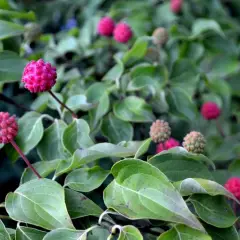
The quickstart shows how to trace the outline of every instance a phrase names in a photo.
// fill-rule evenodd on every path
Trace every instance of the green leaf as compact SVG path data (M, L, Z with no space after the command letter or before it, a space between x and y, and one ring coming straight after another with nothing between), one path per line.
M234 226L233 226L229 228L216 228L209 225L208 226L207 224L206 229L208 233L212 238L212 240L239 240L239 237L237 231Z
M9 17L21 19L24 19L32 21L35 21L36 19L36 17L33 11L25 12L13 11L0 9L0 16L3 17L1 16L6 17L4 16Z
M172 87L168 92L167 98L167 102L169 105L170 113L179 117L187 120L192 121L196 118L196 115L197 111L196 106L191 99L187 92L181 88L177 87Z
M195 239L200 240L212 240L210 236L197 230L191 228L187 226L181 225L176 225L176 226L160 235L160 237L156 240L191 240Z
M0 239L3 240L11 240L10 236L3 223L1 219L0 222Z
M46 234L46 232L38 230L33 228L26 227L20 226L19 223L16 231L16 240L42 240Z
M213 181L208 180L199 178L188 178L182 181L175 182L174 185L181 194L182 196L186 196L194 194L207 194L213 196L222 195L232 199L238 202L238 200L229 192L221 185Z
M99 187L105 180L109 174L109 171L103 169L98 166L94 166L96 167L88 168L83 168L75 170L68 174L65 180L65 184L64 185L69 187L74 190L82 192L89 192Z
M65 201L64 191L63 187L56 182L48 179L36 179L38 180L33 180L26 183L17 188L14 193L9 193L6 198L6 209L10 217L14 220L30 224L44 228L50 230L63 227L74 228L71 221L66 208Z
M48 128L45 130L44 135L41 141L38 145L37 149L40 157L43 161L49 161L59 159L66 159L66 158L70 157L68 153L64 152L62 141L62 135L65 129L66 129L66 125L63 121L59 120L55 120L53 124Z
M215 20L207 19L198 19L193 23L192 30L192 34L191 38L195 38L200 36L202 34L208 31L213 31L215 32L223 37L225 36L225 35L220 26Z
M85 235L83 230L80 231L68 229L63 228L59 228L59 229L54 230L48 233L43 239L44 240L65 240L69 239L74 240L87 240L86 235Z
M6 21L2 20L0 20L0 40L1 40L12 37L17 36L23 34L25 30L24 26L11 22Z
M212 175L208 169L202 162L206 160L204 155L193 154L188 152L180 147L176 147L178 148L173 148L167 151L164 151L156 155L147 161L160 170L172 181L178 181L183 180L187 178L200 178L213 179Z
M117 118L111 113L105 117L103 121L101 130L102 130L104 136L108 138L109 142L117 144L118 143L122 141L128 141L132 140L133 136L133 128L131 124L127 122L125 122Z
M63 137L62 141L65 148L72 154L78 149L81 148L87 148L93 145L94 143L90 137L89 135L90 133L90 129L87 122L85 120L81 119L74 119L72 123L65 129L63 133Z
M115 210L130 219L154 219L178 223L182 223L197 229L204 231L202 226L195 216L191 213L183 199L179 193L173 186L164 174L158 169L144 161L132 159L126 159L128 160L119 161L113 166L111 171L115 179L104 191L104 201L106 206Z
M138 158L147 152L152 141L152 140L153 139L149 138L145 140L138 149L134 157L136 159Z
M131 49L124 55L122 60L125 65L129 65L132 64L137 61L143 59L147 51L148 45L148 41L151 39L148 37L141 37L139 38L138 38Z
M42 121L44 117L47 117L47 115L42 115L38 113L34 112L29 112L22 116L23 117L18 120L19 129L18 134L15 140L18 145L23 152L24 154L28 154L32 149L36 147L41 140L43 136L44 130ZM9 145L8 147L7 145L7 153L9 158L13 160L17 159L19 155L13 147Z
M120 234L119 235L118 240L143 240L143 237L140 232L136 227L129 225L122 227L118 230L120 230Z
M84 95L73 95L75 96L72 96L66 101L66 105L71 109L74 111L79 111L79 110L83 111L87 111L97 106L95 105L97 104L90 103L87 101L87 97Z
M225 199L221 196L214 196L214 197L207 195L192 195L190 199L191 202L194 206L196 212L199 217L204 221L209 224L219 228L224 228L231 227L237 220L237 219L231 207L227 204Z
M70 189L65 189L65 193L66 203L67 209L71 218L74 219L83 217L88 216L94 216L99 217L103 211L100 207L91 200L81 193L74 191Z
M33 166L37 171L40 175L40 176L44 178L48 176L50 174L55 171L57 167L60 160L54 160L52 161L44 161L38 162L34 164L33 165ZM37 178L37 177L30 168L26 168L23 173L21 179L21 184L23 184L27 182Z
M25 59L23 59L17 54L13 52L7 51L3 51L1 52L0 53L0 83L2 84L8 82L12 82L19 81L20 78L21 80L21 76L24 68L27 62ZM1 37L1 32L0 35ZM1 25L1 21L0 24Z
M139 98L135 96L130 96L121 101L117 102L114 106L114 112L115 116L124 121L137 122L151 122L155 120L155 116L153 115L151 107L141 98Z
M16 230L11 228L6 228L7 231L10 236L10 239L13 240L17 240L15 238Z

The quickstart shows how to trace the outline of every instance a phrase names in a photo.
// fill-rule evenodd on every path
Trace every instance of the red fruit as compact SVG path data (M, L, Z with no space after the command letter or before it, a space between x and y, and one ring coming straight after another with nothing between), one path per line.
M45 62L41 59L37 60L39 61L32 61L27 64L24 70L22 78L22 82L24 83L24 87L28 89L32 93L48 91L55 85L57 76L56 69L57 68L53 67L50 63Z
M204 118L208 120L213 119L217 119L220 115L221 111L217 104L213 102L207 102L203 104L201 109L201 113Z
M225 184L224 187L230 192L239 200L240 200L240 178L236 177L233 177L229 179L228 180Z
M18 132L18 126L16 120L14 116L9 116L11 115L7 112L0 112L0 144L5 144L11 142L16 136Z
M167 150L175 147L180 146L180 145L179 141L175 140L177 139L172 138L168 139L165 143L159 143L157 146L156 153L159 153L165 150Z
M183 0L171 0L170 5L171 11L175 13L179 13L181 10L183 2Z
M122 43L126 43L131 39L133 34L132 33L131 27L126 23L122 22L118 24L117 24L115 28L113 33L114 37L114 39L118 42Z
M115 24L112 18L108 17L103 17L103 19L102 17L98 23L97 30L98 34L100 34L102 36L111 36L113 32L115 25Z

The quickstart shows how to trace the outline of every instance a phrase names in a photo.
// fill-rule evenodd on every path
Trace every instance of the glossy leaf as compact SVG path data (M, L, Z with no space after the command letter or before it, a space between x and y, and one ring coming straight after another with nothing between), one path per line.
M181 225L176 225L176 226L160 235L160 237L156 240L191 240L195 239L202 240L212 240L210 236L197 230L191 228L187 226Z
M194 206L196 212L199 217L204 221L209 224L219 228L224 228L231 227L237 220L237 219L232 209L227 203L223 196L217 196L213 197L208 195L194 195L192 196L191 196L190 200Z
M209 225L208 226L207 224L206 229L208 233L212 238L212 240L239 240L239 238L238 233L234 226L233 226L229 228L216 228Z
M114 112L115 116L124 121L137 122L151 122L155 120L155 117L152 112L150 105L149 105L142 99L134 96L130 96L121 101L117 102L114 106Z
M16 240L42 240L46 234L46 232L36 229L27 227L25 227L18 225L16 232Z
M0 40L16 36L18 36L24 33L24 26L11 22L6 21L2 20L0 20Z
M64 227L70 228L74 228L71 221L66 208L65 201L64 190L61 185L54 181L46 179L36 179L28 182L18 187L14 193L9 193L6 198L6 209L9 215L12 219L44 228L49 230Z
M100 207L91 200L81 193L75 191L70 189L65 189L65 192L66 204L69 214L72 219L79 218L87 216L94 216L99 217L103 211Z
M120 229L120 233L118 239L119 240L143 240L143 237L140 232L136 227L129 225L127 226L121 227Z
M62 139L64 147L72 154L78 149L83 148L81 149L87 148L93 145L94 143L90 137L89 135L90 133L90 129L87 122L85 120L81 119L74 119L72 123L67 127L66 128L63 133L63 137Z
M152 141L152 140L153 139L149 138L147 139L146 139L138 149L134 157L136 159L138 158L147 152L150 145Z
M65 186L67 186L74 190L82 192L89 192L97 188L102 184L109 174L109 171L103 169L98 166L94 166L96 167L88 168L82 168L75 170L69 174L67 176L65 180Z
M140 160L130 159L116 162L111 171L115 179L104 191L104 201L106 206L115 210L130 219L143 219L147 218L168 221L178 223L183 223L187 225L200 230L203 231L203 227L194 215L190 211L181 196L176 190L164 174L160 170L145 162Z
M75 240L87 240L86 235L84 235L84 231L82 229L81 231L73 230L65 228L61 228L54 230L48 233L43 239L44 240L64 240L68 239Z
M3 240L11 240L10 236L1 219L0 222L0 239Z
M128 141L132 140L133 134L133 128L131 124L120 119L115 117L111 112L109 115L105 117L102 124L102 129L101 127L104 136L108 138L109 142L117 144L118 143L122 141Z

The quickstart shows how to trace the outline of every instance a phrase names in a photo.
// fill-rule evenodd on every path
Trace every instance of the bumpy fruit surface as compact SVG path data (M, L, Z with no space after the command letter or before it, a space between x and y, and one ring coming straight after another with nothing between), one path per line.
M228 180L225 184L224 187L230 192L239 200L240 200L240 178L236 177L233 177L229 179Z
M155 120L157 121L153 122L150 128L150 136L153 141L157 143L164 142L168 140L171 134L171 129L168 123L163 120Z
M199 132L193 131L191 132L185 136L183 144L183 146L186 150L190 152L199 154L204 153L204 149L205 149L206 142L204 136Z
M179 13L181 10L183 2L183 0L171 0L170 5L171 11L175 13Z
M156 29L155 29L152 35L153 37L153 43L157 45L162 45L166 43L168 39L168 33L166 29L161 27L160 27Z
M156 153L159 153L165 150L167 150L175 147L180 146L180 145L179 141L175 140L177 139L171 138L169 139L165 142L163 143L159 143L157 146Z
M18 126L16 120L14 116L9 116L11 115L7 112L0 112L0 144L5 144L11 142L16 136L18 132Z
M32 93L48 91L49 90L55 85L57 76L56 69L55 67L54 67L49 63L44 62L41 58L37 61L32 61L27 64L24 70L22 78L22 82L24 83L24 87L28 89Z
M111 36L113 33L113 29L114 31L115 24L112 18L108 17L104 17L102 18L101 18L98 24L97 29L99 35L104 36Z
M115 28L113 33L114 37L114 39L118 42L122 43L126 43L131 39L133 34L132 33L131 27L126 23L122 22L118 24L117 24Z
M214 102L207 102L203 104L201 109L201 113L204 118L208 120L215 119L216 119L220 116L221 112L221 111L218 105Z

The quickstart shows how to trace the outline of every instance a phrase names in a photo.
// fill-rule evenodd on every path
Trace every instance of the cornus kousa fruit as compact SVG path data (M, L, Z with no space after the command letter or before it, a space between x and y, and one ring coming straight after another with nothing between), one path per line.
M164 142L169 139L169 138L171 134L171 129L168 123L169 122L167 122L163 120L155 120L157 121L153 122L150 128L150 136L153 141L157 143Z
M168 39L168 33L166 29L161 27L160 27L156 29L155 29L152 35L153 37L153 43L157 45L162 45L166 43Z
M167 150L175 147L180 146L180 145L179 141L175 140L177 139L171 138L169 139L165 142L164 143L160 143L158 144L156 149L156 153L159 153L165 150Z
M18 132L18 125L14 116L9 116L11 115L7 112L0 112L0 144L5 144L11 142L16 136Z
M133 34L131 28L127 23L122 22L118 24L117 24L115 28L113 33L114 37L114 39L118 42L122 43L126 43L131 39Z
M113 33L113 29L114 31L115 24L112 18L108 17L103 17L99 22L97 28L98 34L102 36L111 36Z
M201 108L201 113L204 118L208 120L215 119L216 119L220 116L221 112L221 111L218 105L214 102L207 102L203 104Z
M233 177L229 179L228 180L225 184L224 187L230 192L239 200L240 200L240 178L236 177Z
M181 10L183 2L183 0L171 0L170 5L171 11L175 13L179 13Z
M27 64L24 70L22 78L22 82L24 83L24 87L28 89L30 92L34 93L48 91L55 85L57 76L56 69L55 67L52 67L50 63L47 63L40 59L37 61L32 61Z
M190 152L199 154L203 153L205 148L206 142L204 136L199 132L193 131L191 132L185 136L183 144L183 146L186 150Z

